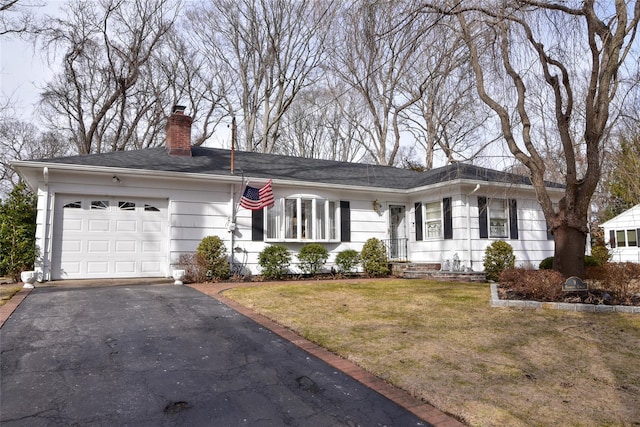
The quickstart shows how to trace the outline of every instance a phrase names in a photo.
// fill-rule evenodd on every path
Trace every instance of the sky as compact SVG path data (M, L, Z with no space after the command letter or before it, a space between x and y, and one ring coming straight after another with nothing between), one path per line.
M0 95L3 102L10 99L14 115L21 120L33 120L37 122L37 117L34 116L34 107L38 100L40 89L53 74L46 61L45 55L40 51L35 51L31 43L16 37L1 36L0 41ZM62 1L47 1L44 6L33 9L40 14L56 14Z

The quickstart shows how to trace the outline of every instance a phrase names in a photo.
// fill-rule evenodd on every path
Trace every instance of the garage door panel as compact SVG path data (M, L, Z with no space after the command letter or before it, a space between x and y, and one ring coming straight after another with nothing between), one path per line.
M162 223L159 221L144 220L142 223L142 232L147 233L161 233L162 231Z
M86 262L87 268L87 273L90 275L100 274L104 274L109 272L109 262L107 261L88 261Z
M136 271L136 263L132 261L116 261L115 264L115 269L116 273L121 273L119 274L128 273L135 273Z
M110 252L110 242L107 240L89 240L87 246L87 252L91 254L96 253L106 253Z
M118 240L120 241L116 241L116 252L120 254L121 253L135 253L136 249L136 241L132 240Z
M88 232L109 232L110 230L110 222L108 219L104 219L96 220L90 219L88 222Z
M71 196L57 195L53 238L54 242L52 279L75 278L159 277L166 275L167 215L167 200L131 199L123 199L98 196Z
M142 261L141 264L141 272L143 275L150 274L154 272L159 270L161 267L160 262L156 261Z
M156 254L161 252L162 248L162 242L160 241L143 241L142 244L142 252L146 254Z
M117 220L116 223L115 231L118 232L135 232L136 230L137 221L135 220Z
M71 232L75 231L80 232L82 231L82 227L83 223L82 219L73 219L69 218L71 219L64 219L63 224L64 230Z

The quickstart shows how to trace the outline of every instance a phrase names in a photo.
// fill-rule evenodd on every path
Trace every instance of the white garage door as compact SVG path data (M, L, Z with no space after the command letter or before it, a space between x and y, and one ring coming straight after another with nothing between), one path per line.
M52 279L119 278L144 277L161 277L166 275L167 205L167 200L113 197L64 195L56 195L56 210L54 216L52 266Z

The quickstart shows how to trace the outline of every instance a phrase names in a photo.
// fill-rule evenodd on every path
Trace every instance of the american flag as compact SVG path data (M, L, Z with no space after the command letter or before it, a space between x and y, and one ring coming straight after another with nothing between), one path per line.
M243 193L240 203L241 206L250 210L256 210L268 207L274 204L274 198L272 188L272 180L269 180L267 184L260 189L247 185Z

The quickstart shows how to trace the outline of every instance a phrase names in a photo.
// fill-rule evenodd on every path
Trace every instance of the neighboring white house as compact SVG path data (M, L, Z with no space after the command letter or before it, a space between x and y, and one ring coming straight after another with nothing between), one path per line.
M611 260L615 262L629 262L640 263L640 203L630 209L607 221L599 226L604 229L605 240L612 256Z
M482 271L482 259L487 246L499 238L513 245L517 263L537 266L541 260L553 254L553 242L548 233L545 219L528 178L521 176L459 163L421 173L399 168L190 146L191 117L174 110L167 126L167 147L30 161L16 161L12 166L38 195L36 240L40 251L36 269L41 281L78 278L168 277L182 254L193 253L203 237L216 234L223 240L236 270L242 273L259 274L258 255L268 244L281 243L295 253L307 242L320 242L330 251L329 268L338 252L347 249L360 250L367 239L374 237L386 242L391 259L421 263L441 263L443 259L459 259L462 268ZM251 211L240 207L238 202L247 183L254 187L264 186L271 179L275 201L274 207ZM548 184L556 201L564 193L560 185Z

